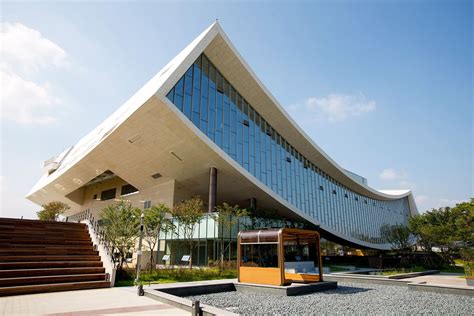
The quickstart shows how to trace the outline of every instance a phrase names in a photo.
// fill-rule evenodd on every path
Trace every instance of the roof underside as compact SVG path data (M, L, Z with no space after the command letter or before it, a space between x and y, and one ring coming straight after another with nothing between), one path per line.
M230 175L239 176L243 169L245 176L236 192L247 193L251 196L258 190L262 191L262 197L269 194L268 203L291 210L295 208L265 188L255 188L259 185L252 176L245 174L245 170L232 161L197 129L189 125L186 118L164 97L195 60L203 52L235 87L276 130L304 156L335 179L352 190L368 197L381 200L387 200L409 197L411 213L417 212L411 191L391 193L377 191L356 181L315 144L290 117L260 81L239 54L218 24L214 23L199 36L121 107L99 126L79 141L63 160L58 169L50 175L43 176L26 197L39 205L52 200L60 200L75 204L65 197L76 191L108 169L141 190L157 183L150 175L160 172L163 176L159 181L174 179L182 185L194 188L198 191L207 192L207 168L217 165ZM178 163L171 153L183 158L185 162L193 160L194 164ZM236 189L224 189L218 191L224 198ZM235 186L234 177L222 180L225 185ZM195 170L197 163L201 163L199 170Z

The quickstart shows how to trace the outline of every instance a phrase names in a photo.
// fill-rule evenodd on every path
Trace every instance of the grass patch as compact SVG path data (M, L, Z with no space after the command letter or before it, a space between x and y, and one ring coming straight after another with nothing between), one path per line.
M413 266L415 267L408 268L404 268L394 269L382 271L375 272L371 272L369 273L375 275L390 276L399 274L403 274L415 272L422 272L428 270L420 266Z
M221 272L216 268L205 268L201 269L195 268L191 270L184 268L179 268L175 269L158 269L151 271L145 271L141 272L140 279L146 284L166 283L183 282L210 280L236 278L237 276L237 271L233 269L225 270ZM115 286L134 286L134 270L124 270L117 275Z
M410 273L415 272L422 272L420 271L414 271L411 269L403 269L403 268L401 269L394 270L382 271L381 270L380 275L386 276L390 276L394 275Z
M439 268L440 272L451 273L460 273L465 274L464 267L456 266L447 266L449 267L445 267L440 269Z

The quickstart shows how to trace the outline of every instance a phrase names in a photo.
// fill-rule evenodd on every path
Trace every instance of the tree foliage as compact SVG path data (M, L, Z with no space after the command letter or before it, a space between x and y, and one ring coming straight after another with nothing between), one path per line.
M123 201L118 202L110 205L103 209L100 215L101 219L100 224L104 229L105 239L112 248L112 252L117 255L113 257L117 264L117 268L121 269L126 258L126 254L134 248L135 246L140 224L140 216L138 215L141 211L133 206L129 202Z
M454 208L444 207L438 209L434 209L425 213L414 216L409 220L409 227L417 239L418 244L426 251L430 251L434 247L438 247L445 259L450 260L453 255L458 254L461 249L472 249L474 246L474 198L470 201L457 204Z
M199 196L195 196L188 200L183 201L177 204L172 210L172 214L174 218L178 221L178 235L180 230L181 231L185 240L187 241L189 248L189 253L190 257L189 264L189 268L192 269L192 253L195 245L194 242L194 233L198 223L200 222L204 215L204 203Z
M154 266L154 251L159 239L160 232L166 232L172 229L173 225L168 215L172 212L165 204L161 203L144 210L144 239L148 248L150 252L150 265L152 269ZM139 217L142 214L138 214Z
M55 201L42 205L42 210L38 211L37 214L39 220L52 221L57 221L59 216L69 209L71 208L66 204L62 202L58 201Z
M214 215L214 219L217 221L220 232L221 239L220 246L220 267L222 271L224 263L224 254L226 250L230 245L232 240L231 237L234 226L238 223L240 218L250 215L247 209L241 208L237 205L229 205L228 203L224 203L216 207L217 214ZM224 234L230 237L225 243L224 239Z
M414 243L414 239L409 228L407 226L399 224L397 225L390 225L386 224L381 227L381 234L387 241L387 242L391 244L393 250L402 250L410 248Z

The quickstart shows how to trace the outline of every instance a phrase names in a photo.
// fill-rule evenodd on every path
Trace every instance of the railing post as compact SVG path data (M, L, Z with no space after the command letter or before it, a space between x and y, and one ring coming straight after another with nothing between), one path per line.
M192 304L192 315L195 316L199 316L201 315L200 302L199 300L194 300Z

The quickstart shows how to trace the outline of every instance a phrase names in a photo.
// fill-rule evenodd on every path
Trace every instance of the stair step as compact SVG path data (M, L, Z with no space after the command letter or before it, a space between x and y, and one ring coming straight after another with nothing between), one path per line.
M0 249L0 257L7 255L19 255L23 254L28 255L78 255L82 254L85 255L98 255L98 251L94 251L91 246L91 248L86 250L82 249L38 249L32 248L18 249L14 248L10 249Z
M40 235L36 234L30 235L32 234L25 234L12 236L12 235L4 233L0 230L0 241L10 241L19 239L27 241L35 240L42 241L67 241L71 242L76 241L91 241L90 235L86 234L80 236L70 235L64 236L66 235L50 235L44 234Z
M45 233L54 234L76 234L87 233L87 230L83 228L65 229L52 226L38 227L8 227L0 225L0 229L2 232L11 234L12 233L26 233L37 234L41 232Z
M28 225L4 224L0 224L0 229L3 230L33 230L50 229L54 229L57 231L62 231L66 232L71 231L76 231L78 232L87 231L87 229L85 226L71 227L66 227L54 225L36 225L32 226Z
M0 244L0 251L21 250L93 250L93 244L85 245L63 245L45 244L47 245L41 244Z
M6 218L0 217L0 224L9 224L28 225L32 226L37 225L52 225L68 227L81 227L87 226L83 223L68 222L46 221L40 220L22 219Z
M28 285L44 284L63 283L75 282L94 281L105 281L106 276L104 272L100 274L90 274L68 275L40 276L27 277L9 278L0 278L0 287L6 287Z
M54 228L46 228L44 229L33 230L29 229L1 229L2 235L13 236L19 236L24 235L31 236L29 235L54 236L66 236L80 237L87 236L89 232L80 230L77 231L73 230L71 231L57 230Z
M58 234L47 232L40 233L36 234L24 233L7 233L0 230L0 241L9 241L18 239L31 240L54 240L56 241L61 240L66 241L64 240L73 241L91 241L89 233L79 234L64 234L62 233Z
M9 247L24 247L26 244L32 247L37 245L40 246L68 246L66 247L75 246L92 246L92 242L83 240L59 240L61 239L53 240L38 240L18 239L14 239L10 240L0 239L0 248Z
M52 261L30 262L0 262L0 270L19 269L34 269L55 268L60 268L83 267L102 267L103 265L101 261L95 260L97 261Z
M0 270L0 278L11 278L22 277L37 276L60 275L88 274L105 273L105 267L78 267L76 268L56 268L34 269L22 269L4 270Z
M110 281L89 281L85 282L61 283L52 284L34 285L29 285L10 287L0 287L0 296L27 294L62 291L75 290L87 289L102 288L106 288L110 287Z
M27 262L50 261L100 261L100 256L96 255L36 255L26 254L22 255L18 254L16 255L4 255L0 256L0 262Z
M74 244L69 245L65 244L58 244L60 245L54 244L18 244L0 243L0 249L5 249L3 250L12 249L71 249L78 250L82 249L87 250L93 249L93 247L92 243L91 243L87 245L78 244L80 245Z
M85 224L12 219L0 218L0 296L23 294L110 287L110 282L105 280L106 274L98 251L94 250L91 238Z

